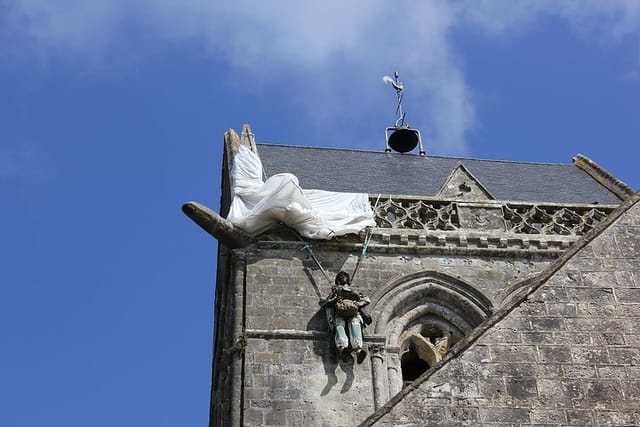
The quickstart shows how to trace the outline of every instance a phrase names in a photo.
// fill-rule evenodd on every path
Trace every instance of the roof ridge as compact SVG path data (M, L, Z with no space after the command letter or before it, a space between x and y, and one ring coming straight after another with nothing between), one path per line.
M513 160L495 159L479 158L459 156L452 156L428 154L424 156L418 154L404 153L391 153L393 155L411 156L413 158L436 158L458 160L467 160L498 163L521 164L556 166L575 166L571 163L548 162L536 161L527 161ZM280 144L265 142L258 142L257 146L287 147L305 149L320 150L344 151L361 153L374 154L391 155L389 153L382 151L376 151L364 149L337 147L313 146L294 145L284 144Z
M490 316L469 335L457 343L440 362L426 372L418 379L406 387L362 422L359 426L371 426L383 416L390 412L403 398L414 390L418 390L420 385L441 369L447 366L448 362L459 357L486 333L492 330L494 326L502 320L525 301L528 297L542 286L581 250L593 241L605 231L626 212L637 203L640 202L640 192L637 192L615 210L601 223L572 244L569 249L537 275L523 281L519 285L519 289L526 289L526 291L514 298L508 298L509 304L505 307L501 307Z

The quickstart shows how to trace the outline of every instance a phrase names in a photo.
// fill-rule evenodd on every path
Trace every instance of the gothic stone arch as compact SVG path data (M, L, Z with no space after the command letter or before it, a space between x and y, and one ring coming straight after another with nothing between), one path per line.
M410 381L440 360L448 348L470 332L492 313L492 305L488 298L472 286L456 278L433 271L422 271L396 280L382 287L372 296L371 312L375 314L371 330L379 342L384 342L384 347L374 347L372 353L372 361L375 407L380 407L392 396L399 392L403 385L403 362L405 380Z

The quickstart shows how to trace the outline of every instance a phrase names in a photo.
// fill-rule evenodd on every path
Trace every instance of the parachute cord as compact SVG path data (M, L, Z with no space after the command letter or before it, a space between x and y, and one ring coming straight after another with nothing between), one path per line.
M304 251L310 256L320 270L323 275L331 287L334 285L334 281L332 281L318 259L317 258L314 253L311 246L301 237L299 233L293 229L289 229L304 245L302 249Z

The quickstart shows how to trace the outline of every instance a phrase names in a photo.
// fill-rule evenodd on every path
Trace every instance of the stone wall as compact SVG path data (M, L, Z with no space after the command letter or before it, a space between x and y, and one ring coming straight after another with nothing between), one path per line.
M640 205L636 196L626 204L622 215L611 219L612 223L599 235L589 236L561 258L529 286L534 289L523 302L480 327L459 350L404 390L363 424L381 426L470 425L640 425L640 282Z
M360 365L338 361L331 348L328 336L313 337L309 338L302 335L275 338L276 334L269 338L249 338L247 345L247 356L245 360L245 387L244 394L245 410L244 425L282 425L355 426L374 410L371 398L370 379L370 367L367 361Z
M330 284L312 259L298 247L284 247L275 248L251 248L246 253L244 352L242 386L243 425L306 425L351 426L358 424L375 411L373 389L373 368L370 356L359 366L354 361L344 362L337 357L332 335L328 333L326 317L318 302L320 296L327 296ZM473 254L452 256L404 253L393 254L378 252L374 249L361 263L354 287L368 296L374 296L394 282L418 272L431 271L467 282L488 297L492 305L498 306L504 295L503 289L509 284L536 274L549 265L553 258L511 258ZM350 273L354 270L358 253L344 250L337 244L314 243L313 251L332 280L337 271L344 270ZM384 346L384 337L375 337L371 328L365 330L365 347L374 344ZM374 320L380 313L372 312Z
M326 331L326 322L318 304L319 297L329 294L331 283L323 275L315 263L299 249L253 249L248 255L246 281L246 307L247 313L246 328L251 329L288 329L302 331L311 330ZM416 255L408 253L387 254L373 252L361 262L354 284L358 291L371 296L387 284L415 273L426 271L437 272L468 283L488 297L494 306L498 306L504 296L504 291L507 286L525 278L534 276L546 267L554 259L536 258L514 258L479 256L470 251L468 255L445 256L437 255ZM351 274L354 270L358 255L342 252L336 247L324 248L319 243L313 251L332 281L337 271L344 270Z

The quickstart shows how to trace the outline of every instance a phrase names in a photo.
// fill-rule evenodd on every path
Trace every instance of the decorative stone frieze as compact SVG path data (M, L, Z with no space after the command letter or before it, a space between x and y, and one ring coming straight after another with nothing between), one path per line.
M603 221L616 205L539 204L492 201L483 201L479 202L396 196L371 197L376 223L379 228L450 231L461 230L499 231L522 234L581 236Z
M375 205L375 218L377 226L381 228L401 228L435 230L455 230L460 228L454 203L450 201L443 201L423 199L414 199L395 197L390 196L385 199L380 199L376 206L376 198L371 199L372 205Z

